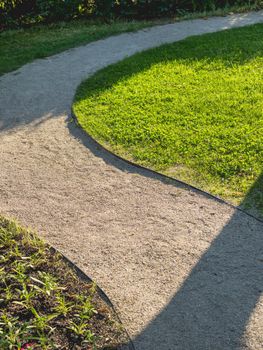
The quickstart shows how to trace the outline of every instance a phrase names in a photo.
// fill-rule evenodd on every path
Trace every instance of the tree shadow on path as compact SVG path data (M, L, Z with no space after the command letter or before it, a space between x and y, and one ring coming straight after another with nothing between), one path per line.
M251 316L258 305L263 288L263 275L262 271L263 253L263 224L241 211L237 209L232 217L201 257L181 286L175 291L169 291L173 296L169 302L133 341L137 350L222 350L228 349L235 350L243 348L259 349L262 340L262 322L253 320L253 335L246 344L247 340L245 334ZM186 59L190 57L184 57L184 50L179 54L171 51L166 47L164 56L158 57L153 49L150 53L152 60L146 62L138 57L133 66L124 62L120 66L120 73L112 75L112 80L105 79L105 72L100 72L94 79L87 83L88 88L86 97L98 94L105 89L109 88L120 80L128 78L132 75L149 68L150 64L155 64L162 60L169 60L177 55L181 59ZM119 161L114 160L114 156L103 157L104 152L91 142L93 141L77 136L76 132L70 131L98 156L125 171L133 171L148 176L146 171L130 166L125 166ZM252 202L255 202L257 196L262 196L263 173L260 175L240 206L245 207ZM236 60L241 64L263 53L259 50L249 55L244 47L243 51L237 45L236 50ZM204 47L200 47L200 52L189 58L193 59L206 58L222 58L219 54L215 56L204 53ZM230 33L225 32L222 36L225 41ZM206 38L211 40L215 37L207 35ZM227 57L228 47L225 45L225 53ZM239 57L241 52L245 53L244 57ZM190 38L187 45L192 46ZM155 288L153 280L151 288ZM93 84L96 79L99 83ZM156 300L157 306L160 301ZM103 79L104 84L100 84ZM176 274L176 264L174 268Z
M180 349L203 350L207 349L216 350L229 349L234 350L246 348L244 334L251 315L258 303L263 290L263 223L260 230L256 220L237 210L233 216L195 266L179 290L173 297L168 304L134 341L136 348L141 350ZM254 323L253 328L254 335L252 340L257 342L250 344L250 349L259 349L260 344L263 340L262 335L263 327L258 318L258 322ZM256 182L262 182L262 175Z
M183 284L165 307L160 312L134 340L135 348L139 350L175 350L179 349L186 350L220 350L227 349L236 350L242 348L244 342L243 337L249 319L258 302L263 289L263 223L241 211L237 209L231 219L210 245L209 249L204 253ZM105 162L115 166L121 170L135 173L165 182L170 180L149 170L136 167L117 158L103 149L74 123L70 123L69 127L72 134L84 144L97 156L103 158ZM258 188L262 189L263 173L254 184L242 203L241 207L251 202L251 197L258 193ZM253 329L262 342L262 324L258 324L258 329ZM174 180L168 182L184 189L187 186ZM204 197L212 197L204 193ZM252 345L251 349L259 349ZM176 274L176 264L174 268Z

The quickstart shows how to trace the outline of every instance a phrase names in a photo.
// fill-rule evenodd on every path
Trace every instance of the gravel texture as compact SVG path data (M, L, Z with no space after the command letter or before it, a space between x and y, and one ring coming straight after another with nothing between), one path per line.
M174 181L170 181L149 171L141 170L115 158L95 145L75 124L70 117L70 109L75 90L81 81L97 70L141 50L182 39L190 35L216 31L263 21L263 12L181 22L160 26L134 33L120 35L86 45L43 60L38 60L0 78L0 212L7 216L16 218L24 225L34 228L51 244L72 260L103 288L117 309L138 350L149 350L188 349L199 350L248 349L259 350L263 348L263 273L262 266L263 224L243 213Z

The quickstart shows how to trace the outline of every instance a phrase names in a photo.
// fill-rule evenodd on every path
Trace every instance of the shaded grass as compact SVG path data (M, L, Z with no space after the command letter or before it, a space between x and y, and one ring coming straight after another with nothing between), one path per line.
M231 7L227 7L222 9L218 9L212 12L192 13L184 12L176 17L159 19L144 21L135 21L115 20L108 24L97 20L78 20L70 22L64 22L48 25L38 25L32 28L17 30L11 30L0 33L0 75L16 69L25 64L37 59L46 57L63 51L68 49L113 35L120 33L134 31L151 26L160 24L169 23L182 20L200 18L216 15L217 16L223 16L229 13L245 12L251 10L257 10L263 7L259 5L248 5Z
M141 164L175 177L239 204L262 171L263 141L263 24L190 38L171 45L166 45L134 56L100 71L81 85L77 92L73 108L83 128L105 146L122 156ZM262 193L262 180L253 189L253 194L247 204L262 211L263 207L263 195L254 195Z
M0 34L0 75L18 68L23 65L36 59L46 57L63 51L67 49L97 40L119 33L133 31L152 25L154 22L146 21L137 22L119 21L108 24L83 20L79 21L49 25L41 25L29 29L13 30L7 31Z
M60 254L54 251L36 236L32 233L19 227L16 223L10 221L0 216L0 350L17 349L32 349L36 350L55 349L65 350L74 349L119 349L119 345L127 341L126 335L112 310L101 298L94 283L85 282L79 278L73 268L70 268Z

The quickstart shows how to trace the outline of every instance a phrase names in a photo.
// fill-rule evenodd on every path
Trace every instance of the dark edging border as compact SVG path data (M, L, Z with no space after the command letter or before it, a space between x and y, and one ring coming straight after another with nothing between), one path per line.
M98 294L101 298L108 306L113 312L118 322L123 326L123 330L126 335L128 342L127 344L120 344L118 348L120 350L135 350L135 348L132 340L128 332L125 327L124 327L119 315L113 304L107 295L96 283L96 290ZM49 248L53 253L57 253L61 256L63 261L74 271L79 279L86 283L90 283L95 282L89 276L67 257L57 249L47 243L46 243Z
M114 153L101 144L89 134L85 131L79 122L73 110L73 103L71 109L71 116L74 121L76 125L82 132L87 137L101 150L107 154L111 155L112 157L125 163L135 168L135 169L142 170L149 173L149 174L153 175L152 177L158 178L162 179L167 182L168 181L173 183L177 185L181 185L184 188L189 190L189 189L204 196L212 199L219 203L224 204L256 220L261 223L263 223L263 220L239 207L219 197L178 179L163 174L159 172L143 166L135 163L120 156Z

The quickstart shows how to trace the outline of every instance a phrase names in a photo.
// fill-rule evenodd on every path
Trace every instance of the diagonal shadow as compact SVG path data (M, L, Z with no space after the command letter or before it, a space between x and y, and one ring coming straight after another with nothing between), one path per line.
M188 350L217 350L227 349L236 350L242 348L243 338L246 326L263 290L263 275L262 271L263 253L263 223L241 211L237 209L233 216L195 266L179 290L173 297L168 304L134 341L136 349L143 350L179 349ZM132 172L145 176L157 179L164 182L170 180L165 177L143 168L133 166L101 148L98 144L83 131L71 122L69 128L72 134L77 138L97 156L103 158L105 162L114 166L123 171ZM248 193L241 206L249 201L255 190L259 188L263 181L263 172ZM171 179L171 183L178 187L185 187L185 185ZM211 198L209 194L202 194Z
M236 208L235 213L230 220L200 259L180 288L174 295L169 303L143 331L133 341L137 350L175 350L179 349L186 350L220 350L227 349L236 350L242 348L244 333L251 314L255 308L263 290L263 275L262 271L263 253L263 222ZM70 122L69 127L72 134L77 138L97 156L102 158L106 162L123 171L130 172L157 179L163 182L170 181L167 177L141 167L134 166L120 159L103 148L74 123ZM254 184L241 205L250 202L250 198L263 182L263 172ZM186 185L175 180L169 182L178 187L186 188ZM201 193L205 196L211 199L211 194ZM260 334L260 330L255 329Z
M251 316L257 305L263 289L262 257L263 251L263 224L241 211L237 209L234 215L211 244L209 248L202 256L182 285L178 289L170 301L134 340L136 349L143 350L171 350L175 349L190 350L218 350L229 349L234 350L246 348L245 332ZM74 125L69 125L71 133L78 138L96 155L102 158L107 162L125 171L139 173L145 176L158 177L157 175L142 168L137 168L116 158L100 149L94 141L77 130ZM120 75L116 74L112 76L112 80L105 80L105 84L89 84L88 95L96 94L116 83L120 79L125 79L138 72L149 68L148 63L139 62L139 54L135 65L126 70L120 69ZM258 196L262 196L263 172L247 194L241 206L246 208ZM255 344L249 347L257 350L260 339L260 325L255 324L254 329L254 338L258 337ZM257 51L244 59L237 55L242 51L238 46L236 58L240 64L262 53ZM195 51L196 55L191 57L184 57L182 51L179 58L186 59L196 59L203 58L204 46L199 53ZM174 59L177 54L166 49L164 59ZM151 64L158 63L160 58L153 54ZM104 72L97 74L98 79L103 78ZM159 176L163 182L164 177ZM190 39L187 43L192 44Z
M179 290L172 298L169 303L135 340L136 348L141 350L178 349L204 350L209 349L217 350L228 349L234 350L246 348L244 334L251 315L257 304L263 290L263 275L262 271L263 255L263 224L256 228L257 221L247 217L244 213L237 211L195 266ZM254 336L262 340L262 323L254 327ZM258 349L259 343L251 345L251 349ZM262 183L263 173L257 181Z
M262 271L263 253L263 223L247 214L237 209L233 216L195 266L179 290L173 297L168 304L134 341L136 349L143 350L179 349L186 350L207 350L238 349L242 348L243 336L246 326L263 290L263 275ZM114 166L123 171L135 173L165 182L170 181L166 177L141 167L134 166L105 151L102 147L74 123L70 122L68 126L73 136L77 138L97 156L102 158L105 162ZM240 207L251 201L251 197L263 182L263 172L246 196ZM175 180L169 182L178 187L186 188L186 185ZM201 193L205 196L211 199L211 194Z

